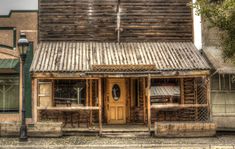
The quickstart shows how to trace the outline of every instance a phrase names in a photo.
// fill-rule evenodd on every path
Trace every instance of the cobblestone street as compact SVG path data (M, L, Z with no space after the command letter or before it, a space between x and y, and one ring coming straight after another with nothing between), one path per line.
M1 144L0 148L23 148L21 149L30 148L86 148L165 148L163 149L172 148L183 148L190 149L192 148L197 149L201 148L206 149L235 149L235 135L217 135L219 136L208 138L154 138L150 137L140 138L108 138L92 136L72 136L60 138L29 138L29 141L26 143L19 143L18 138L0 138L0 144Z

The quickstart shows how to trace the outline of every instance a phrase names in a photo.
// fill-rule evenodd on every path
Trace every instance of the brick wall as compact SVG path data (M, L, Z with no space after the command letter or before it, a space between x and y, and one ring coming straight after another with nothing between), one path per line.
M0 59L18 59L19 54L18 53L17 46L17 42L19 38L20 32L25 32L29 41L33 42L34 48L35 50L37 46L37 38L38 18L37 14L38 15L36 11L13 11L7 16L0 16ZM20 120L21 116L20 112L18 113L10 114L0 113L0 122L16 122ZM19 90L20 93L19 98L20 102L20 106L21 108L22 101L21 97L23 96L21 95L22 89L22 80L20 79L20 85ZM20 78L23 78L22 77L21 72L20 74Z

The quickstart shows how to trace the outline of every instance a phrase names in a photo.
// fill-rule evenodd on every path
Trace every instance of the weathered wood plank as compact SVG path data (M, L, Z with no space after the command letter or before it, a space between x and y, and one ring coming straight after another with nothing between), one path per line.
M139 0L131 1L123 0L118 3L118 0L102 0L98 1L92 0L62 0L58 1L52 0L48 1L44 0L39 0L39 37L40 41L120 41L132 41L152 41L156 40L167 41L192 41L192 29L193 23L191 13L191 8L186 4L190 2L189 0L171 0L167 1L159 0Z

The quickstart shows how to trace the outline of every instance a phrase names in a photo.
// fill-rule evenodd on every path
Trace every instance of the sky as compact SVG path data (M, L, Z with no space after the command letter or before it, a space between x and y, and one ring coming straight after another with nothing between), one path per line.
M38 0L0 0L0 15L8 15L11 9L12 10L37 10L38 8Z
M0 0L0 15L8 15L11 9L12 10L37 10L38 8L38 0ZM194 43L197 48L200 49L202 48L201 29L201 18L199 16L195 16L194 14ZM194 2L197 0L191 0Z

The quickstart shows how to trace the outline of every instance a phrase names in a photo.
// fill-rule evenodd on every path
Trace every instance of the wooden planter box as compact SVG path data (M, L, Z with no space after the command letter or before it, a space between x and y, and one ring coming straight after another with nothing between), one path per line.
M215 136L216 134L216 124L212 122L155 122L154 129L154 135L157 137L202 137Z

